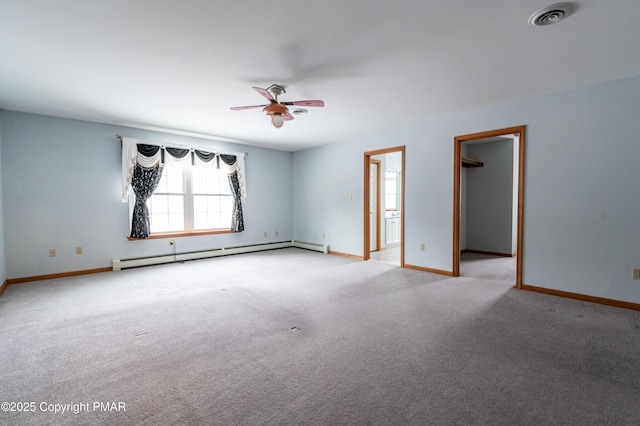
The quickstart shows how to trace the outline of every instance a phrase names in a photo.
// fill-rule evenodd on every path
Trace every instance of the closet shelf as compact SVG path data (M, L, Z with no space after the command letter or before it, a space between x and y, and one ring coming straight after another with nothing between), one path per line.
M484 163L467 157L462 157L462 167L483 167Z

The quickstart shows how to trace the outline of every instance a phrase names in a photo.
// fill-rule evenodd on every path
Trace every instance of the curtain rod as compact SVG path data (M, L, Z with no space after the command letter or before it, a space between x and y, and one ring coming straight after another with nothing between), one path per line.
M121 135L117 134L116 137L122 146L123 138ZM248 152L244 152L245 156L248 156L249 154Z

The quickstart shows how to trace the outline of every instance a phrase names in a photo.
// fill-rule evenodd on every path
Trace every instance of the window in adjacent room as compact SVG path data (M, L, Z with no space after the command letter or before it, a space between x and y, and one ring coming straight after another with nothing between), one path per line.
M385 210L389 211L393 211L397 210L397 195L398 193L397 188L397 184L398 172L394 170L387 170L385 174Z

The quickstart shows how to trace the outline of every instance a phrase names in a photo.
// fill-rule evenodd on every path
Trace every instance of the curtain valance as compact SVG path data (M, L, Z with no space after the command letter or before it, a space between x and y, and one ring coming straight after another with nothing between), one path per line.
M246 189L244 152L228 152L210 151L206 149L198 149L177 145L168 145L131 138L122 137L122 201L127 202L131 187L131 183L136 164L148 169L153 168L159 164L169 163L173 166L182 167L190 165L198 167L222 167L228 175L237 174L241 202L246 202Z

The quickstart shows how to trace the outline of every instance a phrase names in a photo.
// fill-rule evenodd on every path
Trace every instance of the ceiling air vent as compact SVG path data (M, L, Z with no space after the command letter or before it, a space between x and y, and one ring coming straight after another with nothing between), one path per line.
M532 15L529 19L529 23L534 26L545 26L557 23L566 18L575 10L574 4L567 2L554 4L539 10Z

